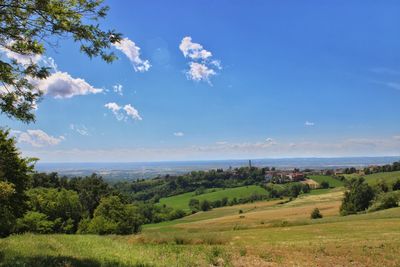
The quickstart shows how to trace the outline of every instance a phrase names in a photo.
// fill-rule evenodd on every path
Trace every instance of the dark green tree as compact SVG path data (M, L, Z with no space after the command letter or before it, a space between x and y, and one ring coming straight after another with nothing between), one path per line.
M203 211L207 211L212 209L211 203L207 200L204 200L200 202L200 209Z
M343 198L341 208L340 206L340 211L342 215L347 215L356 213L361 211L365 211L370 205L374 197L374 192L372 188L368 184L364 182L364 178L358 178L360 179L353 178L346 184L347 190Z
M0 205L0 209L2 212L0 218L0 236L4 236L10 234L13 230L13 226L17 218L22 216L27 209L26 201L27 197L25 193L30 183L29 176L33 170L33 160L31 159L22 158L18 150L15 145L15 140L9 137L9 131L0 129L0 199L1 197Z
M51 188L35 188L28 190L27 194L29 197L30 210L42 213L46 215L48 219L54 222L54 232L75 233L82 214L82 207L77 192L71 190Z
M311 219L318 219L323 217L318 208L315 208L312 212L310 216Z
M95 210L93 219L90 222L88 226L88 233L105 234L130 234L139 232L143 223L143 219L139 212L137 207L131 204L123 204L118 196L109 196L101 199L99 206Z
M394 183L392 187L392 190L395 191L400 190L400 179L397 179Z
M325 181L322 181L320 185L322 187L320 188L326 189L330 187L329 182Z
M35 58L46 53L45 43L48 47L55 47L60 39L70 38L80 44L80 50L91 58L99 56L108 63L116 59L115 55L107 51L113 43L121 41L121 35L113 30L104 30L99 27L99 20L105 17L109 8L103 4L103 0L1 0L0 5L0 49L17 56L9 60L0 60L0 111L10 117L26 122L34 121L34 115L32 111L42 94L41 88L37 88L33 80L47 78L50 74L48 67L40 65ZM24 58L23 62L17 58Z
M190 199L189 204L188 204L190 209L191 209L192 212L196 212L200 210L200 203L198 199Z

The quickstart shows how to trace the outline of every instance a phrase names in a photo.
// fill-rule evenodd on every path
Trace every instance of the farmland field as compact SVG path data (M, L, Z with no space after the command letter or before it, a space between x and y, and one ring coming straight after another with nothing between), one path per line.
M214 209L207 212L201 212L175 221L145 226L140 235L120 236L64 235L16 235L0 240L0 266L157 266L325 266L400 266L400 259L397 253L400 248L400 207L377 212L343 217L339 215L339 208L344 188L335 188L317 195L305 194L292 201L282 200L266 201ZM311 212L317 206L325 217L314 221L309 218Z
M321 183L324 181L328 182L330 186L331 187L339 187L343 186L343 182L330 176L320 175L313 175L309 177L309 178L315 181L320 184Z
M247 186L232 188L225 188L227 189L219 188L207 189L204 194L197 195L193 192L186 193L178 195L165 198L161 198L159 202L161 205L165 205L176 209L181 209L186 211L190 210L188 204L191 198L201 200L206 200L211 201L220 200L225 197L227 197L229 201L234 198L238 199L242 197L246 197L251 195L252 193L265 194L266 190L259 186L253 185L249 185L251 186Z
M357 178L362 176L366 181L368 183L371 185L373 185L382 180L389 184L390 184L397 180L398 179L400 179L400 171L395 171L393 172L383 172L367 175L361 176L363 175L355 174L345 174L346 179Z

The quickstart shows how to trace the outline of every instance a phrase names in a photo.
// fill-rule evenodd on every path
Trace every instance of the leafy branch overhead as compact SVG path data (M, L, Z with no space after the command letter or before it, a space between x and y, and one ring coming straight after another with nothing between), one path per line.
M108 63L116 59L115 54L109 51L111 45L121 40L121 34L111 30L102 30L98 21L106 16L109 8L103 4L103 0L0 0L0 48L9 58L0 58L0 110L9 117L18 119L24 122L30 122L34 120L33 109L43 93L34 81L50 77L50 68L41 64L37 59L46 52L46 47L55 47L59 39L70 38L79 43L81 52L90 57L100 57Z

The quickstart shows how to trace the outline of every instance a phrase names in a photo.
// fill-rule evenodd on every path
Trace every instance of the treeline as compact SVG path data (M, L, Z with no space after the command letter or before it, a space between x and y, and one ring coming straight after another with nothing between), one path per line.
M266 194L254 193L246 197L228 199L227 197L221 198L223 199L213 201L203 200L201 201L195 198L189 200L189 207L192 213L195 213L199 211L207 211L215 208L227 206L231 206L241 204L245 204L268 199L288 197L293 198L305 193L309 193L311 189L310 189L309 185L297 182L284 185L285 186L270 184L263 184L263 186L266 190Z
M400 206L399 205L400 197L400 179L388 184L386 181L382 180L372 186L366 183L363 177L359 178L354 178L345 181L346 191L340 209L340 213L343 215L355 214L361 212L371 212Z
M7 209L18 208L18 215L4 216L0 221L5 222L0 231L2 236L12 233L32 232L41 233L63 233L124 234L136 233L140 231L142 224L153 223L185 217L185 212L167 207L157 206L152 203L132 202L117 190L108 184L100 177L94 174L92 176L68 178L59 176L55 173L48 174L42 173L34 173L26 177L28 182L25 192L19 196L25 200L20 205L16 206L11 203L2 207Z
M178 176L168 175L151 179L143 180L138 180L130 182L120 182L114 185L116 189L131 199L131 201L148 201L157 202L161 198L194 191L199 188L228 188L251 185L262 185L265 181L265 172L271 170L267 167L265 168L247 167L224 170L220 169L207 171L193 171L187 174Z
M42 233L64 233L127 234L139 232L142 224L159 222L179 218L185 215L183 211L143 202L133 201L122 192L106 183L102 178L96 175L70 178L60 177L55 173L47 174L34 172L34 160L21 157L15 145L15 140L9 137L9 133L0 129L0 236L6 236L13 233L31 232Z
M366 175L375 173L386 172L400 171L400 162L395 162L392 164L388 164L380 166L376 166L368 167L364 168L364 172Z

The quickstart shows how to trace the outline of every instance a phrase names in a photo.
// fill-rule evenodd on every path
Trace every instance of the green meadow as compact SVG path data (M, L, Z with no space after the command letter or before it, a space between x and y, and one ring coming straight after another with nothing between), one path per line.
M249 196L254 193L261 194L265 194L266 190L260 186L252 185L248 185L250 186L245 186L233 188L220 188L206 189L205 193L198 195L195 194L195 192L191 192L169 197L160 199L159 204L164 205L177 209L181 209L189 212L189 208L188 204L191 198L196 199L200 201L204 200L213 201L220 200L225 197L229 200L235 198L239 199L240 198Z
M141 234L124 236L70 235L55 234L49 235L36 235L32 234L14 235L0 240L0 266L219 266L374 266L400 266L398 254L400 247L400 208L394 208L376 212L343 217L339 215L339 207L344 190L337 188L318 195L303 195L290 202L284 200L266 201L219 208L206 212L202 212L171 222L145 226ZM316 220L309 219L309 214L314 207L319 207L324 218ZM244 213L238 214L240 208Z
M322 175L313 175L309 177L309 178L315 181L320 184L324 181L328 182L331 188L332 187L339 187L343 186L343 182L330 176Z

